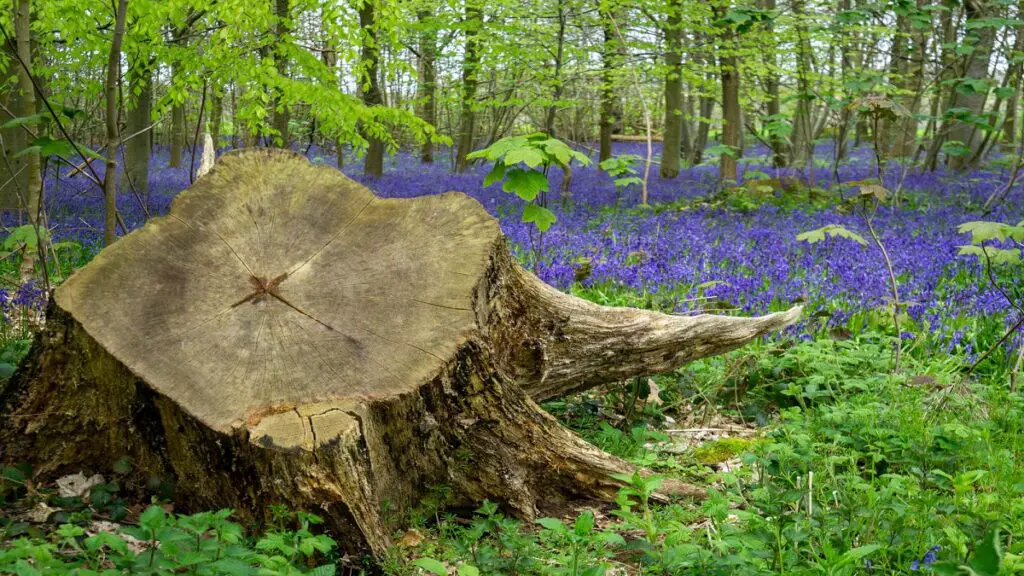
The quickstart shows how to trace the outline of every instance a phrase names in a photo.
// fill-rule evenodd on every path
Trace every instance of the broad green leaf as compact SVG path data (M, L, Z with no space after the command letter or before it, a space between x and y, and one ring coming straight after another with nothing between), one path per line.
M974 555L969 564L970 568L974 570L979 576L998 576L1002 555L999 537L999 529L995 528L988 532L982 542L975 551Z
M458 566L457 572L458 576L480 576L480 571L474 566L467 564L462 564Z
M577 517L574 526L574 532L579 536L588 536L593 530L595 523L595 517L591 511L585 511Z
M563 533L567 531L563 523L559 520L555 518L546 517L536 520L536 523L540 525L544 528L554 532Z
M542 232L547 231L550 227L557 219L553 212L536 204L530 203L525 208L522 217L522 222L533 222Z
M840 225L827 225L821 228L798 234L796 238L799 241L804 241L813 244L824 240L826 235L833 238L838 237L852 240L862 245L867 245L868 243L863 237L855 233Z
M983 221L972 221L960 225L957 229L959 233L970 233L972 238L972 243L977 244L990 240L1003 241L1007 238L1010 226L999 222Z
M537 149L532 147L523 147L511 150L506 153L503 160L506 165L514 165L523 163L530 168L536 168L549 162L544 153Z
M506 167L504 163L496 162L494 166L485 177L482 185L486 187L505 178Z
M425 558L419 558L413 561L412 564L428 573L438 576L447 576L448 573L447 568L444 564L439 561L432 558Z
M549 186L547 177L535 170L525 170L518 168L506 171L506 179L502 189L506 192L513 193L529 203L534 200L540 192L548 190Z

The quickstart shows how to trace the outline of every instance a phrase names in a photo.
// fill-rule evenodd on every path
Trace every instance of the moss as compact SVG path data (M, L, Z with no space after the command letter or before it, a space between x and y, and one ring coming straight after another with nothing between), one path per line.
M706 465L716 465L736 457L744 452L748 451L761 440L757 439L742 438L729 437L717 440L706 443L694 449L692 453L695 460L700 463Z

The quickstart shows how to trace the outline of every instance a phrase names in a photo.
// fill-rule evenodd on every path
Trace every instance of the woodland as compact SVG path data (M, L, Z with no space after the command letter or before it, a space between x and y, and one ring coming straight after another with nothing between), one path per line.
M1024 574L1024 1L1003 0L9 0L0 14L0 574L505 575Z

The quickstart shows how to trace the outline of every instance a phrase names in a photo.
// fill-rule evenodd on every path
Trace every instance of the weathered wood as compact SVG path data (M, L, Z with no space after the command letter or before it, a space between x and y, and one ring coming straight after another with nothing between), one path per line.
M513 261L497 223L478 203L458 192L412 199L380 199L339 172L283 150L256 150L228 154L173 203L170 211L106 249L57 289L46 326L8 388L0 393L0 460L31 462L42 478L70 470L104 470L124 455L132 456L142 477L159 476L176 484L176 500L188 507L230 507L258 521L272 503L320 511L348 550L385 551L394 531L435 485L449 485L454 506L492 499L525 519L573 499L611 499L621 484L610 475L633 470L626 463L591 446L546 414L533 400L635 374L669 369L696 357L721 352L794 319L796 312L755 319L668 316L636 310L600 307L558 292L523 270ZM664 491L700 497L700 489L673 481Z

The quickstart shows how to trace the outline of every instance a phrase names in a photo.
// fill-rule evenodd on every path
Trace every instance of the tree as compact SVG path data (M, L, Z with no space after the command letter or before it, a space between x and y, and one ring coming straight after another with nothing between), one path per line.
M117 123L118 97L118 88L120 76L121 45L124 33L127 4L127 0L118 0L115 16L114 28L108 58L106 80L104 85L106 140L106 167L103 184L105 203L104 245L109 246L116 240L117 214L117 150L119 142L119 135Z
M437 46L437 35L431 13L427 8L421 8L417 13L417 20L420 27L418 67L419 79L418 87L420 104L420 119L433 126L437 121L436 101L437 87L437 72L436 68ZM434 145L430 139L426 139L423 144L420 157L423 163L432 163L434 159Z
M109 247L59 287L44 333L17 374L0 393L0 459L30 463L39 479L66 469L91 470L125 454L133 460L142 487L151 475L174 480L179 501L202 507L231 507L244 518L259 518L275 503L319 511L350 552L364 547L382 556L408 516L389 512L414 508L438 482L446 484L459 505L498 500L523 518L573 499L613 500L623 483L612 474L631 474L634 467L587 444L541 409L535 401L617 380L670 370L699 357L722 353L797 320L799 308L758 318L666 315L652 311L595 305L553 289L520 267L511 256L497 222L474 200L456 193L401 199L380 199L328 166L315 166L297 154L274 148L228 155L174 203L170 216L158 218ZM656 500L671 492L700 498L700 489L666 480ZM256 233L273 222L275 235Z
M21 116L25 118L34 117L37 111L36 104L36 94L32 76L32 38L30 25L32 9L31 0L14 0L15 13L14 17L16 52L18 62L17 69L19 83L21 107ZM26 147L22 166L25 173L25 208L29 222L34 225L39 225L42 188L42 178L39 152L31 147ZM23 267L30 271L32 266L32 255L26 255Z
M483 26L483 16L482 11L476 4L476 0L465 0L464 8L465 12L464 25L465 43L462 70L462 87L461 110L455 165L455 172L463 172L468 168L469 164L466 156L474 150L476 113L475 109L478 79L478 70L481 58L480 47L480 36Z
M379 85L380 65L380 35L376 20L376 0L361 0L359 7L359 22L362 35L362 43L360 55L361 77L360 76L362 99L365 105L372 108L383 104L383 96ZM368 145L364 161L364 174L375 178L383 175L385 142L371 129L364 126L363 137L367 140Z
M682 13L683 7L682 0L668 0L666 8L667 16L662 27L665 38L665 55L664 106L665 106L662 150L659 173L662 178L675 178L679 175L683 118L682 103Z
M288 77L288 43L287 36L290 31L290 0L275 0L275 15L276 19L275 34L275 50L274 59L277 73L281 78ZM275 142L281 147L286 148L290 146L290 135L289 131L290 111L282 89L274 90L273 117L273 128L277 134ZM371 0L365 0L364 4L369 4Z
M615 38L615 14L610 10L605 10L601 16L602 42L601 60L602 64L600 94L599 138L600 142L599 161L604 161L612 156L611 139L615 122L616 101L614 85L614 72L616 65L617 48ZM606 0L599 0L599 4L608 1Z
M740 73L738 61L734 51L735 32L727 16L729 12L729 5L725 3L714 5L716 18L722 28L718 52L722 97L722 145L726 148L720 156L720 167L719 178L724 181L738 182L737 159L740 153L741 111L739 99L740 83Z

